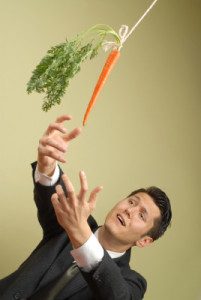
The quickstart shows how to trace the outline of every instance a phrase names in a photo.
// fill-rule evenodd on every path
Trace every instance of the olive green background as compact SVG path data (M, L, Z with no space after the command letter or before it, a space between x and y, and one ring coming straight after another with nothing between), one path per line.
M144 249L133 249L131 265L148 280L148 290L145 296L146 300L178 300L201 299L201 258L200 249L201 173L200 150L201 106L200 102L201 90L201 0L160 0L138 29L129 39L122 50L121 57L99 98L97 103L81 136L69 146L68 163L62 167L68 174L78 189L78 171L84 169L88 177L90 188L102 183L104 189L98 199L95 215L99 223L103 222L105 214L116 202L138 187L153 185L157 185L166 191L171 199L173 212L173 223L163 238L151 246ZM19 266L41 239L41 231L37 221L36 210L32 200L32 184L30 163L36 159L38 141L48 124L61 114L68 113L75 117L68 125L69 129L81 125L83 115L99 73L106 57L103 52L93 61L84 63L81 71L71 83L61 105L54 108L48 113L42 112L41 107L43 95L37 94L26 95L26 84L31 75L32 70L50 47L74 36L81 31L97 23L105 23L118 30L121 24L133 25L152 2L147 0L68 0L20 0L16 1L0 0L0 133L1 144L0 151L1 174L0 179L0 244L1 248L0 265L0 276L4 277Z

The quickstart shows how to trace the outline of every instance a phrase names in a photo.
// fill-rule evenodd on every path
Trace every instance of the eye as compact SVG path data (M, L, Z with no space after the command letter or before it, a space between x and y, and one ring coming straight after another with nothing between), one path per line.
M139 213L140 220L141 219L144 221L145 220L144 215L143 213Z
M134 201L131 199L128 200L129 204L133 205Z

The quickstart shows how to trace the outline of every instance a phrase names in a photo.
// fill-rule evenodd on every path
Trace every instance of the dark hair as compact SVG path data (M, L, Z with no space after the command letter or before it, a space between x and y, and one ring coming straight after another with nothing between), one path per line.
M164 191L163 192L160 188L153 186L150 187L146 188L141 188L132 192L128 197L136 194L140 192L143 192L147 194L152 198L154 202L158 207L160 211L161 215L160 218L156 218L153 227L145 234L156 240L163 235L167 228L171 223L172 214L170 202L169 198L167 196Z

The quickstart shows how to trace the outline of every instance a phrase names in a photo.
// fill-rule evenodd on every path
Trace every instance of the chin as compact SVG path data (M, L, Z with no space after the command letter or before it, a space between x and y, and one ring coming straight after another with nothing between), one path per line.
M105 222L104 226L107 233L113 237L117 239L119 239L119 235L122 235L121 231L122 229L117 222L113 222L112 220L107 220L109 221Z

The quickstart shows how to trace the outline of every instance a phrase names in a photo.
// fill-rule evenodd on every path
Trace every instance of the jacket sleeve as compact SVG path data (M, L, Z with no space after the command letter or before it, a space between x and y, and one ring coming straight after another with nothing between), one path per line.
M57 234L62 233L63 229L59 224L56 218L56 217L51 201L51 197L55 192L55 186L58 184L62 185L63 188L66 193L66 191L61 176L63 173L61 169L60 170L60 176L57 183L55 185L51 186L45 186L41 185L38 181L37 184L34 179L34 174L36 167L37 163L36 162L32 164L32 173L34 185L34 199L37 209L37 213L38 219L43 231L43 239L47 240L48 239Z
M95 299L99 300L103 300L107 299L112 300L139 300L143 299L146 290L147 284L145 279L138 273L130 269L128 265L125 267L121 268L116 264L114 260L113 261L105 250L103 259L96 269L89 273L81 271L83 276L87 282L94 295L95 295Z

